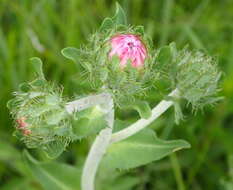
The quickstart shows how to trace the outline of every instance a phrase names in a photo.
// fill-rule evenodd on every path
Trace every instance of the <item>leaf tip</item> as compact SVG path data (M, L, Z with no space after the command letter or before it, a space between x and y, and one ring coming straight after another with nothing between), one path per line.
M39 76L40 77L44 79L43 68L43 63L41 59L37 57L33 57L29 59L31 64L32 64L33 67L35 71Z
M190 143L189 143L186 141L182 140L180 141L181 145L180 146L173 149L172 152L174 152L178 151L182 149L186 149L191 147Z

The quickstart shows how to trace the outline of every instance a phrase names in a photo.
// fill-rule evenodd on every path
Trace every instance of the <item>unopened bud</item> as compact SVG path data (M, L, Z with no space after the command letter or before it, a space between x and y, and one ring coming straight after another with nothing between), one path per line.
M145 46L140 37L140 36L132 34L120 34L113 36L110 40L111 46L112 48L109 54L110 57L112 57L116 54L119 58L121 67L125 67L128 61L131 61L131 65L136 68L138 67L142 67L144 64L145 60L147 56L147 51Z

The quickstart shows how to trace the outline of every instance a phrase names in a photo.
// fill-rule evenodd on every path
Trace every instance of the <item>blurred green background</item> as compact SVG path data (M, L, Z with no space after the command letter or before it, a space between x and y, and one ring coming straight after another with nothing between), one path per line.
M193 147L161 160L133 170L99 174L101 183L101 190L128 190L132 189L139 190L172 190L177 189L182 190L186 189L199 190L215 190L222 189L233 190L233 47L233 0L118 0L126 12L128 20L132 25L144 25L146 31L153 39L156 48L169 43L175 41L180 48L189 43L190 49L200 49L219 59L219 67L224 73L222 80L220 95L226 98L216 106L207 108L193 116L189 107L184 109L185 119L179 126L175 125L172 110L170 110L150 126L155 129L161 138L173 139L182 138L190 142ZM115 8L115 0L22 0L0 0L0 7L0 189L11 190L39 190L44 188L39 181L27 168L21 154L25 146L12 136L13 128L12 122L5 104L12 96L12 92L17 90L18 84L32 79L34 75L28 59L33 56L39 56L45 63L45 71L47 78L64 86L64 94L71 97L76 94L82 94L89 91L79 79L77 66L63 57L59 51L63 48L69 46L78 47L87 41L88 36L98 28L104 17L113 15ZM88 151L91 140L89 139L71 145L63 155L58 158L59 162L67 163L74 166L80 167ZM139 116L133 112L127 112L123 114L118 111L116 117L124 120L129 120ZM152 106L158 101L154 92L149 98ZM121 180L116 180L113 175L122 176ZM45 159L40 154L34 151L40 158ZM108 180L104 179L111 174Z

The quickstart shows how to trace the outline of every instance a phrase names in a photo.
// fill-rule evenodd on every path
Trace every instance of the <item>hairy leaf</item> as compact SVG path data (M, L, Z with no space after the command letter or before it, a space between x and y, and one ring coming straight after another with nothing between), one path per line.
M100 108L98 107L100 106L95 106L95 107L84 110L76 113L76 117L73 121L73 131L76 137L77 138L79 139L84 138L90 135L97 133L102 129L106 127L107 127L107 125L104 119L104 114Z
M62 50L61 52L63 56L74 61L74 62L78 62L79 60L80 51L76 48L72 47L67 47L63 49Z
M152 130L146 129L127 139L117 143L112 144L108 149L102 163L112 168L125 169L135 168L136 167L147 164L153 161L159 160L172 153L181 149L190 147L189 143L183 140L173 140L167 141L159 139Z
M117 4L116 2L116 12L113 18L113 19L117 25L121 25L119 24L126 25L127 23L127 21L126 16L124 11L118 2Z
M62 154L66 147L68 143L65 139L63 140L58 140L60 141L53 140L55 141L50 142L43 147L43 151L45 152L47 157L51 159L55 159L56 158L61 154Z
M151 115L151 109L148 103L149 102L137 100L135 101L134 101L130 104L129 104L126 106L123 107L128 108L132 108L136 110L139 114L141 118L148 119Z
M136 26L135 31L136 32L143 36L145 34L144 27L145 26Z
M62 48L61 54L62 52L62 55L68 59L69 59L76 63L80 63L87 71L91 71L91 67L90 63L87 63L81 59L83 59L83 56L89 56L85 54L87 53L83 51L73 47L67 47L63 49Z
M162 47L159 51L159 53L157 57L157 62L158 62L160 66L163 66L161 67L168 65L166 64L170 64L172 58L171 51L169 46L166 46Z
M105 18L102 23L100 27L100 30L101 32L112 28L113 24L113 20L110 18Z
M42 186L44 190L80 190L80 176L81 172L77 169L71 166L64 164L53 162L45 163L41 163L37 161L26 151L25 150L23 155L25 162L28 167L35 178Z
M43 64L40 58L36 57L32 57L30 60L31 64L32 64L35 71L38 75L40 78L44 79L45 78L43 72L43 67L42 69Z

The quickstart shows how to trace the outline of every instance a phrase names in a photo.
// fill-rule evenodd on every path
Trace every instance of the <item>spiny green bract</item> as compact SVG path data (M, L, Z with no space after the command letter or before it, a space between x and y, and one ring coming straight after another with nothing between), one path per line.
M179 51L176 48L175 44L171 42L171 44L160 49L157 54L156 59L156 71L160 72L161 80L168 81L168 85L170 89L178 88L180 98L187 100L187 102L191 104L194 111L205 106L205 105L214 103L220 99L217 95L219 88L219 81L221 76L221 72L219 72L217 65L217 60L209 56L202 52L198 51L189 51L187 47Z
M176 83L182 97L186 99L192 106L195 111L199 108L203 108L205 105L214 103L220 99L217 95L217 93L219 90L218 86L220 77L221 77L221 72L218 71L216 60L213 58L204 54L204 53L197 51L191 52L184 50L179 53L177 57L177 64L178 62L177 68Z
M65 148L71 140L73 135L72 128L69 116L64 107L65 103L62 97L62 90L50 83L43 79L39 78L31 82L22 84L19 91L14 93L15 98L8 102L8 107L12 115L15 120L15 129L16 127L15 135L21 139L27 146L29 148L39 148L45 151L49 157L55 157L65 150Z

